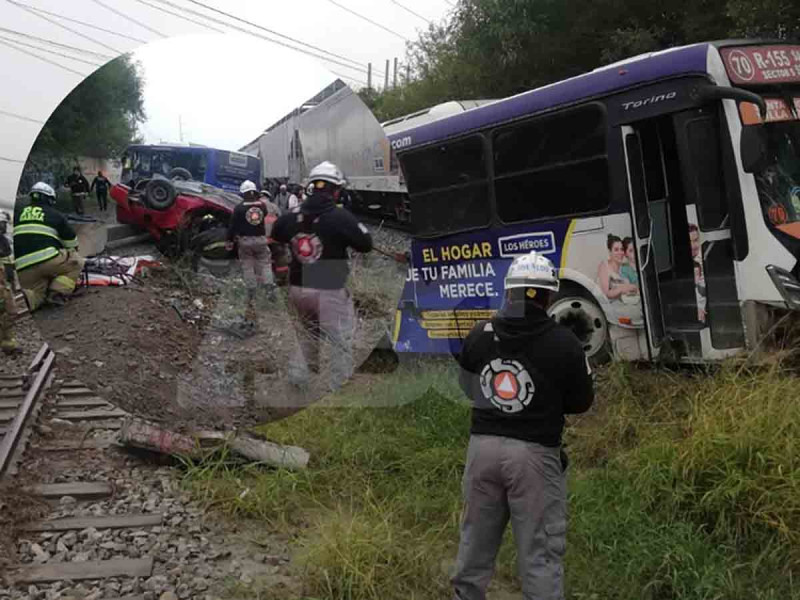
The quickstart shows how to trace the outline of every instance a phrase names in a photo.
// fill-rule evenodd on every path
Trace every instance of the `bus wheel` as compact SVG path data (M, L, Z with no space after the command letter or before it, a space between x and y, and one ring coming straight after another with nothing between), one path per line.
M145 189L145 195L149 206L156 210L166 210L171 207L174 202L176 194L175 189L170 182L164 179L151 179Z
M170 180L192 181L193 179L191 172L184 168L176 167L171 169L168 176Z
M571 287L563 287L554 298L547 313L557 322L572 330L582 345L587 358L594 364L604 364L611 358L608 339L608 326L606 318L600 306L592 299Z

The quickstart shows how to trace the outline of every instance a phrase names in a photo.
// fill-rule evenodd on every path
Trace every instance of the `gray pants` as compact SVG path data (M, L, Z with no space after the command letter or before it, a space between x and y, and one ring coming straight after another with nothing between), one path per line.
M289 293L290 304L296 310L298 318L298 347L291 359L288 370L290 381L296 384L308 383L309 377L309 369L319 373L319 348L323 338L332 343L331 356L330 389L337 389L349 379L354 369L352 351L352 342L354 323L354 307L349 292L344 289L321 289L292 286Z
M238 237L238 254L243 271L243 276L246 286L251 289L261 286L273 284L273 276L271 268L271 253L266 236Z
M522 582L524 600L563 600L563 561L566 533L566 485L558 448L548 448L535 443L497 436L473 435L470 439L463 481L464 507L461 526L461 537L455 573L451 581L454 587L456 600L485 600L487 588L494 572L495 561L507 523L510 519L517 552L517 569Z

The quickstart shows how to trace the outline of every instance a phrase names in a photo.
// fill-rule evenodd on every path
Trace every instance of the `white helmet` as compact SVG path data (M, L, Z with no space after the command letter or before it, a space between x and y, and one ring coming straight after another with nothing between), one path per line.
M53 188L49 185L45 183L40 181L33 185L30 192L30 194L33 198L35 193L38 196L44 196L49 198L53 203L57 197L55 192Z
M281 184L279 188L280 191L287 191L287 189L288 189L286 184Z
M559 291L559 280L557 270L549 259L535 251L531 251L529 254L516 257L509 268L505 278L504 284L506 290L518 288L538 288L550 290L555 292Z
M260 189L259 195L267 198L270 199L272 198L272 195L270 191L266 189L262 189L261 191Z
M257 186L251 180L245 180L240 186L239 190L242 195L246 194L248 192L257 192Z
M324 161L312 169L308 177L308 182L321 181L325 181L340 186L344 185L345 179L341 170L334 164L328 161Z

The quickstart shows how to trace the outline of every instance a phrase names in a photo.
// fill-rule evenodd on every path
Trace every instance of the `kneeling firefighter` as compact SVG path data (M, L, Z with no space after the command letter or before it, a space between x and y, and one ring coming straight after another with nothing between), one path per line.
M84 265L84 259L77 254L78 242L76 234L64 215L54 208L56 201L56 192L45 182L37 182L30 191L31 204L22 208L15 219L14 236L14 250L16 258L16 271L30 311L34 311L46 302L61 306L74 291Z
M235 241L238 248L238 254L242 267L248 295L248 304L245 315L245 321L250 325L254 325L256 320L255 307L255 300L259 287L263 289L270 300L274 300L275 288L271 265L271 253L268 243L267 216L276 210L269 208L269 203L260 197L256 185L250 180L241 183L240 190L243 201L236 206L230 221L227 237L227 249L232 249Z
M567 509L566 484L566 457L561 448L565 414L583 413L592 405L594 394L592 373L581 344L572 331L551 319L546 312L553 293L559 290L558 274L551 261L535 251L514 259L505 278L505 304L490 321L478 321L465 340L458 360L462 368L459 383L472 404L470 438L463 481L464 506L456 569L452 580L455 600L484 600L505 528L510 519L517 552L517 569L522 582L523 598L534 600L562 600Z

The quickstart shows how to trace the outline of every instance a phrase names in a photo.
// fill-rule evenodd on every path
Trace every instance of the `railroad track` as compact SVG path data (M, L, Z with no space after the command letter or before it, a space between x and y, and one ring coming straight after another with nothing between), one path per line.
M61 455L60 463L64 468L79 467L85 457L79 454L84 450L104 450L114 445L114 441L105 434L119 430L126 413L96 395L79 381L63 382L52 395L47 393L55 377L55 353L44 343L24 374L0 377L0 425L3 435L0 444L0 482L13 485L12 479L25 458L25 451L47 455L46 462L60 460L49 456ZM91 581L102 582L151 577L154 565L152 557L114 558L103 560L50 560L51 556L43 549L44 541L30 545L36 548L30 560L22 561L6 569L4 575L7 589L0 588L0 598L50 598L35 586ZM160 513L148 513L47 519L22 525L20 535L25 536L40 536L51 540L56 536L66 539L90 532L99 544L104 540L103 531L161 526L163 519ZM109 481L79 480L59 483L37 483L23 488L26 493L52 505L54 512L62 506L101 502L112 498L115 486ZM54 444L34 445L30 442L36 427L50 428L59 425L73 431L72 440L60 436ZM145 596L115 596L120 600L143 600ZM63 541L57 548L67 555L67 547ZM28 595L14 595L14 591L26 590ZM93 431L96 437L86 437Z

